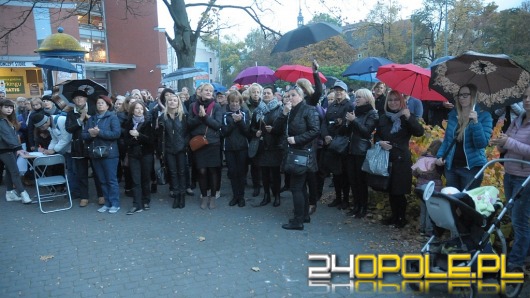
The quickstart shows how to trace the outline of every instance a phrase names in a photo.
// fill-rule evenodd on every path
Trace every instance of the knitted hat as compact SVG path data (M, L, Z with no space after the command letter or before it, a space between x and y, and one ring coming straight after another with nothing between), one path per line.
M33 122L35 127L37 127L37 128L42 126L49 121L49 117L42 113L36 113L32 118L32 122Z

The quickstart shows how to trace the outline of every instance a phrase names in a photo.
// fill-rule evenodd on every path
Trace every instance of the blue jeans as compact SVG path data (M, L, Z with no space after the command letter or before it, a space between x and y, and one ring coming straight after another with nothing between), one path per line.
M473 180L474 176L480 171L481 167L474 167L468 170L467 168L457 168L453 167L451 170L445 169L446 185L448 187L454 187L461 191L466 187L469 182ZM471 186L466 189L469 190L479 187L481 185L483 178L483 174L477 179L475 180Z
M529 251L530 243L530 187L528 186L522 191L522 195L515 201L511 211L512 226L514 231L514 241L511 252L509 254L508 259L511 264L517 266L523 266L526 257ZM521 187L525 177L516 176L508 174L505 174L504 179L504 187L506 198L510 199Z
M91 159L92 164L96 173L96 175L101 185L102 191L105 198L105 206L110 207L120 207L119 191L119 187L117 179L117 167L119 158L118 157L114 158Z

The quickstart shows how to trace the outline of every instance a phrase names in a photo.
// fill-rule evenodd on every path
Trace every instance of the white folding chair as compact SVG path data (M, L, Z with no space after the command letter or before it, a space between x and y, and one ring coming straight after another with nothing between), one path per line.
M37 198L41 212L43 213L47 213L66 210L72 208L72 200L68 183L66 165L64 156L58 154L53 155L34 158L33 164L35 175L35 184L37 192ZM47 202L54 201L53 199L66 196L68 199L68 205L45 211L42 203ZM62 166L63 174L57 175L57 173L52 173L51 170L56 166ZM66 192L58 191L57 186L66 186Z

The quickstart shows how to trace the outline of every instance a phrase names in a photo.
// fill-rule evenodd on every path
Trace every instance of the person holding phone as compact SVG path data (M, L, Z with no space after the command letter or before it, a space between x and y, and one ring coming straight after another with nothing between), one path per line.
M490 113L482 110L476 105L477 99L477 87L472 84L463 85L459 90L456 100L456 109L450 111L446 131L443 142L437 153L437 159L436 164L440 166L445 165L446 186L463 190L487 161L485 149L492 134L493 119ZM481 176L472 183L468 189L472 189L481 185L483 176Z

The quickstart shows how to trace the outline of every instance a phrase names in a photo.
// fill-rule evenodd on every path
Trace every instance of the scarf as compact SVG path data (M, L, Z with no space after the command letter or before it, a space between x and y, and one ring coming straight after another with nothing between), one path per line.
M192 112L196 115L198 116L199 114L199 106L201 106L201 105L205 107L205 111L207 115L210 115L215 105L215 101L213 100L209 100L204 102L200 99L194 103L192 107Z
M355 114L358 116L363 115L367 113L371 110L373 110L373 107L369 104L364 104L366 105L356 106L355 109Z
M139 116L133 115L132 119L133 125L133 130L136 130L139 124L143 123L144 121L144 116Z
M52 115L56 114L57 109L55 105L53 105L52 108L48 109L44 109L45 113L49 115Z
M256 112L257 117L255 118L259 121L263 120L266 114L275 109L280 105L279 101L277 99L273 99L267 104L266 105L262 99L259 104L254 111L255 114Z
M400 111L396 113L390 112L389 111L385 112L385 115L389 117L393 123L390 133L397 133L401 128L401 120L400 118L403 114L403 110L400 110Z

